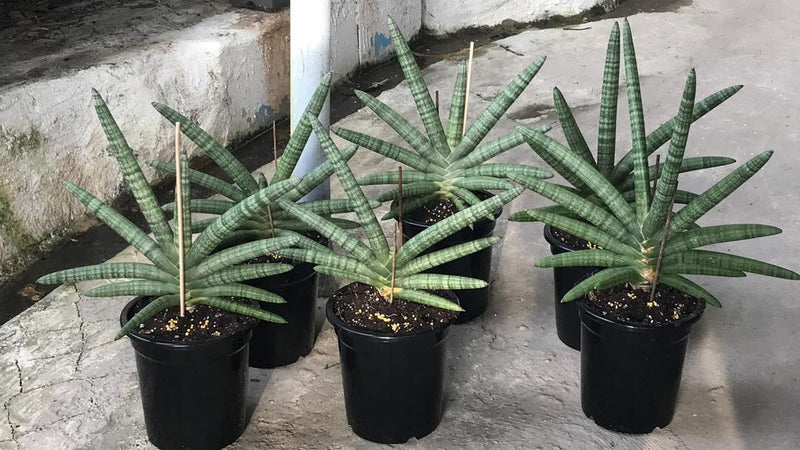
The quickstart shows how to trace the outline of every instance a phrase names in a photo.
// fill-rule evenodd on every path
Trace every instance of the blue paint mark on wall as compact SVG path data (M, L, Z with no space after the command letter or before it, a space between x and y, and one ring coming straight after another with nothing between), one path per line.
M374 54L375 58L379 58L382 52L384 52L391 44L391 40L385 35L381 33L376 32L371 40L372 47L374 50Z

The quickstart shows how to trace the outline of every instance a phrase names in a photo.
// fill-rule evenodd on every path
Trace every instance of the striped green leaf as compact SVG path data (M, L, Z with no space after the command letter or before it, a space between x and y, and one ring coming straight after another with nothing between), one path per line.
M430 141L418 130L413 126L400 114L379 100L367 93L359 90L354 90L355 95L382 119L406 141L419 155L432 163L443 167L447 167L447 161L439 152L434 149Z
M396 297L413 302L447 310L458 311L465 311L458 304L439 296L428 292L406 288L396 289L394 296Z
M448 123L446 131L446 137L450 150L455 149L461 141L463 124L466 104L466 85L467 71L466 62L461 62L458 66L457 74L448 116Z
M546 268L565 267L630 267L635 268L642 267L643 263L631 257L618 254L610 251L598 249L580 250L549 256L542 259L536 263L536 267Z
M231 153L198 125L170 107L156 102L151 105L164 117L172 123L181 122L181 132L193 142L227 174L246 195L250 195L258 190L257 182L243 164L236 159Z
M513 175L525 177L545 179L552 178L553 175L547 171L535 167L518 164L507 164L498 163L494 164L484 164L461 171L460 175L465 177L474 176L482 176L502 178L507 178Z
M403 210L403 214L407 214L432 201L433 201L440 197L438 191L426 194L418 194L418 196L409 196L404 192L404 196L402 208ZM391 207L389 212L380 218L383 220L394 219L400 215L399 204Z
M218 178L190 168L187 173L190 182L214 193L219 194L235 202L243 200L246 196L237 186ZM174 164L155 161L150 161L148 164L161 172L175 175L175 169Z
M371 136L358 132L344 128L334 126L330 128L333 133L349 141L421 172L444 173L442 168L434 165L429 161L401 147Z
M638 282L642 280L641 276L637 270L627 267L620 267L618 268L609 268L600 271L580 282L567 292L561 300L564 303L576 300L582 297L591 291L603 289L628 282Z
M171 260L157 244L133 223L89 193L73 183L65 181L64 184L71 194L77 198L88 210L112 229L127 242L142 253L148 259L161 269L171 274L177 274L176 263Z
M440 118L418 66L408 45L394 20L391 17L387 20L392 42L395 48L396 55L408 84L424 127L432 145L441 155L446 157L449 153L449 148Z
M192 199L187 204L192 212L198 213L219 215L223 214L236 204L236 202L226 200L208 199ZM166 211L174 213L176 203L172 202L164 205L162 208Z
M382 287L384 283L378 282L376 278L369 277L361 273L344 270L336 267L320 265L316 265L314 270L320 273L334 277L341 278L346 280L364 283L378 288Z
M264 321L283 324L287 322L280 316L257 307L217 297L203 297L195 300L194 304L203 304L235 313L253 317Z
M611 211L625 226L628 231L635 236L640 236L640 229L634 218L634 212L613 185L592 166L557 142L538 132L523 128L516 128L523 135L531 147L535 151L574 186L580 187L570 179L580 180L580 184L586 186L606 204ZM563 171L556 168L561 167Z
M354 211L359 219L369 242L373 253L380 261L387 261L390 253L388 244L378 221L366 197L357 182L355 177L343 158L339 150L330 137L328 132L316 118L310 118L312 126L328 159L334 166L336 175L354 206Z
M138 312L127 322L122 327L115 337L115 340L122 338L134 330L140 325L159 312L170 307L179 305L180 300L178 295L166 295L157 298L149 303Z
M732 158L716 156L703 156L701 157L691 157L683 159L680 168L680 173L695 171L732 164L737 161ZM620 192L628 191L633 189L633 176L628 176L623 182L615 184ZM656 178L656 169L655 165L650 165L649 170L651 180Z
M638 70L630 25L625 18L623 25L623 53L626 76L626 81L629 113L632 136L633 148L632 153L635 191L636 219L639 224L643 223L648 213L650 202L650 181L648 176L647 149L643 108Z
M736 255L704 250L689 250L665 256L663 260L663 265L679 265L684 264L709 265L724 269L729 269L779 278L794 280L800 280L800 275L793 271L775 265L752 259Z
M690 70L686 83L669 150L659 178L657 187L650 206L650 210L642 226L643 234L649 236L663 229L665 224L674 193L677 188L678 178L688 137L695 97L696 83L695 70Z
M404 198L427 194L438 191L441 189L440 183L424 181L422 182L418 182L404 183L402 187L402 195ZM400 197L400 187L395 187L380 194L377 199L380 202L394 200Z
M92 88L92 98L97 115L110 147L125 180L136 200L143 215L161 248L169 256L175 256L172 252L172 232L161 210L151 187L144 176L131 148L126 141L122 133L103 99L97 91Z
M400 276L406 276L411 275L428 270L454 260L477 252L492 246L501 240L500 237L493 236L470 241L420 256L412 260L398 269L397 274Z
M630 245L636 245L638 241L626 228L622 222L603 208L564 187L554 184L535 179L519 177L512 175L510 178L525 187L555 202L562 208L583 218L601 230L605 230L612 236ZM527 215L523 216L524 210L512 215L509 220L514 221L523 221L530 220Z
M604 68L600 109L600 116L598 132L597 166L600 173L607 178L611 174L615 160L616 134L620 63L620 34L618 25L615 21L607 46L607 50Z
M696 121L710 111L732 96L743 87L740 85L729 87L713 93L694 105L692 118L692 122ZM674 117L661 125L647 136L647 144L648 154L652 154L671 138L676 117ZM611 174L610 180L615 183L626 177L631 171L633 167L633 152L629 151L617 164Z
M138 278L169 283L177 283L177 278L153 265L140 263L106 263L63 270L52 273L39 278L36 282L44 284L55 284L91 280L131 278Z
M331 200L322 200L296 203L299 207L319 215L327 215L351 212L354 210L354 203L348 199L333 199ZM273 208L273 219L277 221L294 217L283 211L275 211ZM369 205L372 209L381 205L376 201L370 201Z
M397 184L399 181L399 175L397 170L392 170L394 171L371 174L357 179L359 185L374 185ZM427 181L440 181L444 178L440 175L410 170L403 170L403 184Z
M449 167L450 171L475 167L481 167L485 162L518 146L525 142L521 134L515 132L509 135L498 138L488 142L478 147L465 157L455 161Z
M327 73L323 78L313 94L294 129L279 161L278 166L272 180L273 184L290 178L295 169L298 160L307 143L312 131L311 125L307 117L318 117L328 97L332 77L332 73ZM315 186L322 182L318 181Z
M192 268L198 264L245 221L263 213L270 204L284 195L296 186L299 180L290 179L273 184L267 188L258 191L240 202L222 215L199 235L191 249L186 256L186 268Z
M684 292L713 306L720 307L722 306L718 299L711 294L709 292L692 281L678 275L670 274L664 274L659 277L659 282L678 290Z
M486 281L479 279L461 276L437 274L433 273L426 273L400 277L397 278L395 284L397 287L406 288L428 290L449 290L480 289L489 285Z
M293 236L286 236L259 240L231 247L213 254L207 258L201 263L186 272L186 278L188 281L197 280L219 271L253 259L259 257L275 253L279 250L291 247L298 244L300 238Z
M288 264L266 263L264 264L251 264L225 268L205 277L187 282L187 288L194 289L212 287L220 285L224 285L258 278L262 278L271 276L286 272L294 267Z
M760 154L743 164L692 201L674 215L672 221L670 228L672 232L686 228L687 225L695 222L734 191L763 167L772 155L773 151L767 151Z
M512 80L470 126L459 144L448 157L448 161L454 162L466 156L475 149L524 90L545 62L546 57L542 56L533 62Z
M553 91L554 102L558 118L567 141L571 150L585 161L596 167L596 163L583 135L581 132L570 107L560 90L556 87Z
M672 235L668 241L664 251L665 255L713 244L764 237L781 233L781 229L773 226L753 224L727 224L729 225L711 226L685 231Z
M279 205L286 211L307 224L332 242L355 256L360 260L365 261L373 261L378 259L370 248L346 231L338 227L326 219L284 200L280 200Z
M327 179L335 172L331 161L326 160L307 174L303 175L298 186L287 194L284 198L290 201L296 202L300 200ZM345 161L349 161L358 149L358 145L351 145L342 151L342 157Z
M203 288L191 289L188 294L192 297L234 297L247 298L262 302L279 304L286 303L286 300L282 297L266 290L243 284L230 284L228 285L222 285Z
M504 190L513 188L513 184L507 181L491 177L474 176L470 177L464 177L456 178L452 181L452 185L473 191L484 190Z
M677 274L714 276L727 277L746 277L745 273L741 271L716 267L712 266L695 264L673 264L662 267L660 274Z
M397 254L397 263L402 267L431 246L458 231L468 226L481 218L493 213L517 196L522 192L522 188L515 188L503 192L442 220L424 230L407 241L400 249Z
M179 214L182 218L182 235L178 238L182 239L184 254L190 250L192 245L193 230L192 223L192 211L190 207L191 197L191 192L189 180L186 171L188 171L188 158L185 153L181 153L179 161L181 168L181 173L182 177L179 181L181 188L181 201L182 211L176 211L176 218ZM176 192L175 202L177 203L178 199ZM176 221L176 229L177 227L177 219Z
M179 293L178 284L146 280L135 280L131 281L126 281L104 285L93 288L86 292L86 295L92 297L108 297L134 295L135 296L159 296Z
M390 275L388 271L380 265L381 270L377 271L372 268L373 264L368 261L362 262L350 257L338 254L330 250L302 249L285 249L278 252L281 256L295 260L302 261L316 265L329 267L355 274L361 275L370 279L369 284L374 284L377 279Z
M635 258L640 257L639 249L628 245L602 230L594 226L581 221L534 209L523 211L531 221L540 221L553 227L560 229L590 242L604 249ZM516 220L521 221L524 217L517 217Z

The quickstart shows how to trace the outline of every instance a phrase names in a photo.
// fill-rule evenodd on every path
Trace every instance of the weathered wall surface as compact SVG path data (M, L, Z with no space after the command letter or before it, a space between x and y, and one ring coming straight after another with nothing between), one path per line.
M546 19L555 16L570 16L577 15L598 6L608 9L617 5L620 0L486 0L422 0L422 20L424 28L434 34L445 34L454 32L464 28L500 25L505 20L509 19L519 22L533 22Z

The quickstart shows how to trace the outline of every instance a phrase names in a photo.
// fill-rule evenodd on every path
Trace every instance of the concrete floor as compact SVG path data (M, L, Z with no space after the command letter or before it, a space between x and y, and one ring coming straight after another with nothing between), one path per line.
M507 212L545 204L528 192L508 206L496 229L505 239L496 249L492 305L482 318L453 328L450 336L449 385L445 416L439 428L426 438L406 444L406 448L799 448L800 358L797 348L800 305L794 295L800 284L752 275L743 279L701 279L701 283L717 295L726 307L708 310L692 334L676 416L671 426L641 437L603 431L582 414L579 403L579 354L562 345L554 334L551 273L534 268L532 263L547 254L539 225L506 223ZM783 227L785 234L748 243L721 247L798 270L800 242L792 237L800 228L797 182L800 102L796 79L800 69L799 3L786 1L697 0L674 12L638 14L631 19L637 46L648 129L652 129L675 113L686 73L691 66L698 70L698 97L732 84L745 84L744 90L693 126L687 153L730 156L742 161L768 148L777 151L769 164L742 189L708 215L704 223L763 222ZM124 299L91 299L82 297L73 286L63 286L0 329L0 396L3 400L0 448L147 448L131 347L125 340L110 343ZM476 117L511 76L539 55L549 55L544 68L494 132L498 135L510 132L514 126L554 122L550 89L558 84L575 110L588 142L595 142L602 63L611 20L585 24L579 31L555 29L529 31L477 49L469 116ZM243 436L231 448L379 448L351 434L345 420L335 336L325 323L312 354L288 368L250 371L251 420ZM432 88L439 90L447 106L457 60L432 64L424 73ZM340 121L340 125L393 136L370 111L360 111ZM403 84L379 96L407 117L415 117L407 88ZM681 187L700 189L731 170L722 167L683 178ZM387 164L363 149L354 159L353 170L362 174ZM531 151L522 147L504 159L541 165ZM627 142L627 125L620 125L620 142ZM130 251L118 258L131 259ZM551 132L561 139L558 127Z

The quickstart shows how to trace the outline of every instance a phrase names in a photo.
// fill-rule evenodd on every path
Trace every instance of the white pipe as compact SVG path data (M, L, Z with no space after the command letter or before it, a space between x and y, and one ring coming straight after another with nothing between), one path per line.
M331 0L294 0L290 7L290 80L291 129L294 130L301 117L300 117L322 77L330 71L330 36ZM326 160L316 135L312 134L294 170L294 176L301 176L312 170ZM328 180L308 194L303 200L318 200L330 198L330 185ZM319 116L320 122L327 127L330 123L328 98Z

